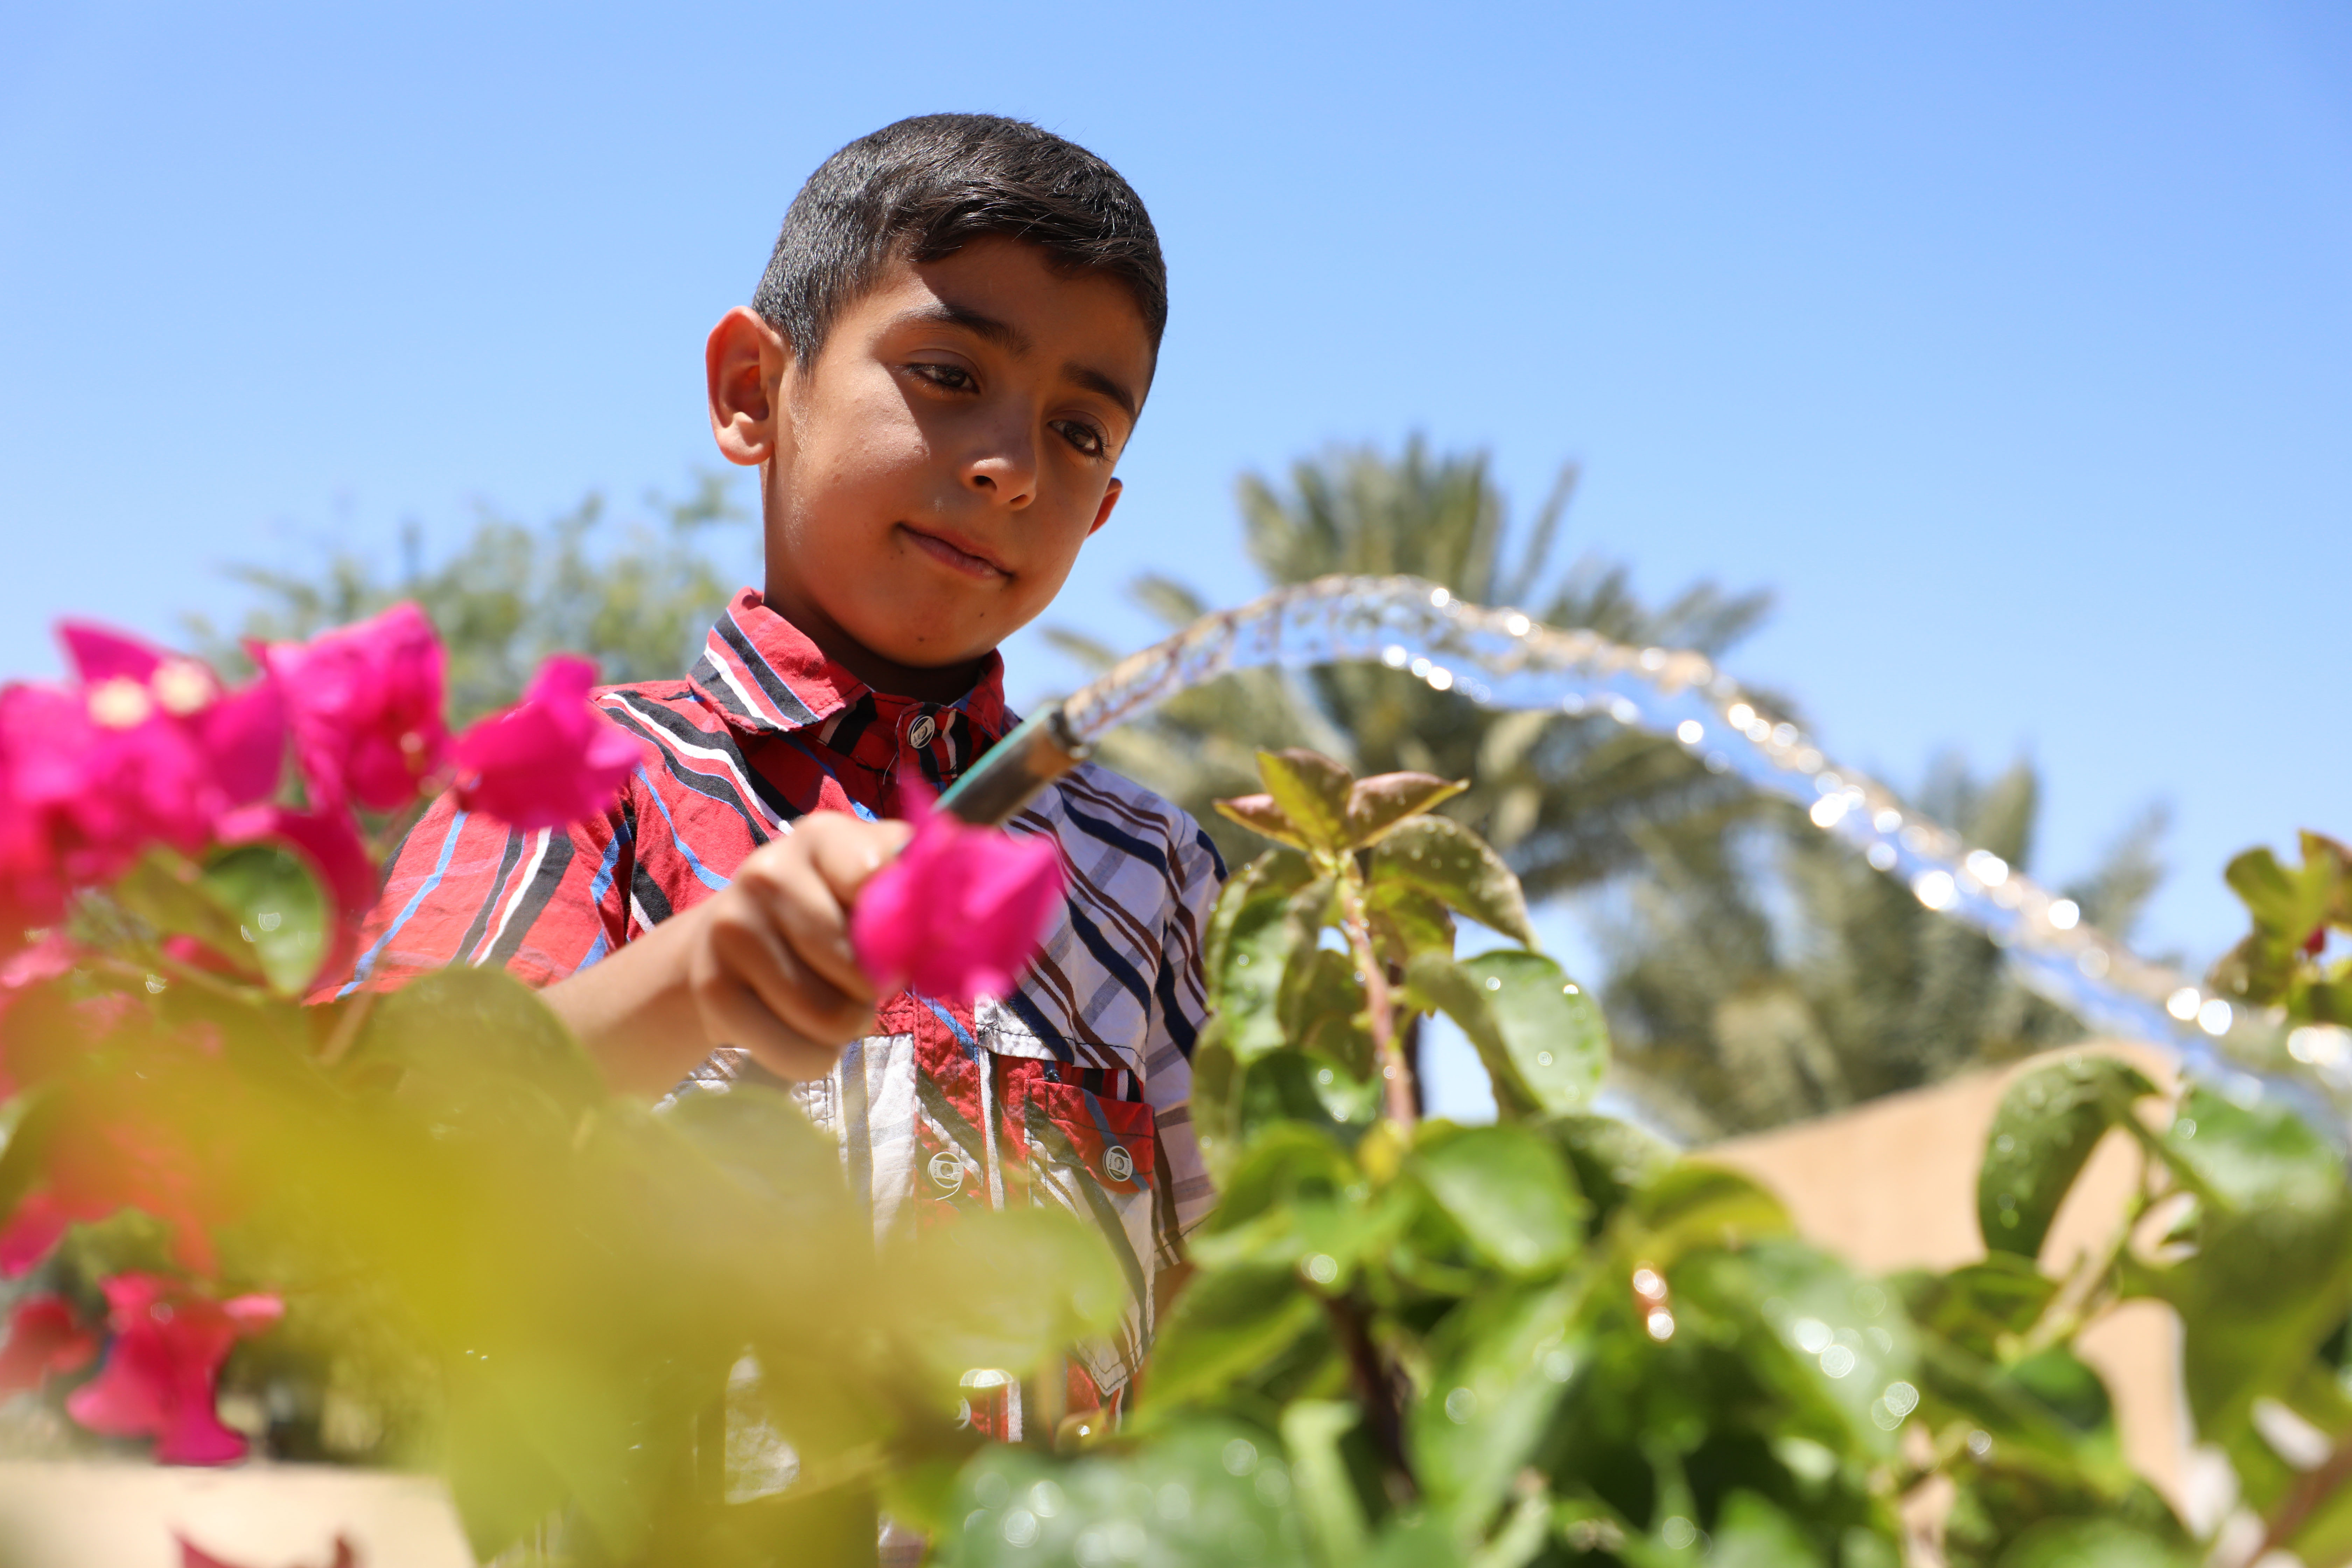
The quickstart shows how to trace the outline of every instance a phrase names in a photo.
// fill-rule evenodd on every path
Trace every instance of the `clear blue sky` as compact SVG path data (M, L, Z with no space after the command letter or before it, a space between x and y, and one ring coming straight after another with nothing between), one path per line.
M1139 567L1175 569L1227 601L1250 591L1229 500L1233 478L1340 439L1486 445L1523 501L1569 457L1587 465L1570 543L1629 559L1653 595L1700 574L1780 590L1780 613L1735 668L1797 693L1833 752L1906 783L1947 744L1987 766L2031 753L2051 780L2042 870L2077 870L2142 802L2174 803L2176 873L2150 933L2202 959L2237 928L2215 873L2228 852L2308 824L2352 832L2343 647L2352 564L2352 23L2331 3L1719 6L453 6L39 5L0 0L0 490L10 545L0 582L0 670L47 669L47 621L74 609L157 628L224 598L223 563L304 560L331 536L389 546L403 517L452 537L476 498L537 517L596 487L630 497L707 462L698 348L710 321L748 296L782 209L807 170L841 142L907 112L971 107L1030 116L1106 154L1151 203L1173 267L1174 313L1160 380L1126 471L1129 498L1073 579L1067 618L1130 643L1148 634L1115 591ZM1016 697L1068 678L1027 637L1012 649Z

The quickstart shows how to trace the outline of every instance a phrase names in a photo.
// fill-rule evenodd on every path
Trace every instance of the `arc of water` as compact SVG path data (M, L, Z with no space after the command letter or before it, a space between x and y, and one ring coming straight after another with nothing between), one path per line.
M2170 1047L2185 1068L2238 1098L2283 1093L2341 1141L2345 1120L2305 1081L2261 1073L2246 1064L2277 1057L2277 1029L2264 1016L2204 992L2192 981L2084 922L2078 907L1903 804L1892 792L1858 771L1833 763L1797 725L1775 718L1700 653L1619 645L1589 631L1551 628L1516 610L1480 607L1422 579L1329 576L1213 615L1126 659L1008 739L940 803L976 819L1002 820L1024 799L1108 731L1181 691L1235 670L1377 661L1487 707L1606 715L1620 723L1675 739L1710 769L1805 806L1813 826L1859 850L1875 868L1904 880L1924 906L1982 931L2001 947L2023 983L2096 1030Z

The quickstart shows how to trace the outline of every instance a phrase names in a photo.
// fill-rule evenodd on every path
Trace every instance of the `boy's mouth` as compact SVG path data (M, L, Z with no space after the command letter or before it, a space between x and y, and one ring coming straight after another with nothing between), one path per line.
M976 543L960 537L928 532L903 522L897 525L919 550L954 571L975 579L989 580L1010 577L1013 573Z

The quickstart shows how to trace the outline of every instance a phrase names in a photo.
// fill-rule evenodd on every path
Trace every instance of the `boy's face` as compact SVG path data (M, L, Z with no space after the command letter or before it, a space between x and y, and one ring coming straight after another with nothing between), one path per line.
M971 665L1052 602L1085 540L1108 520L1121 489L1113 474L1147 390L1154 362L1140 314L1123 284L1097 274L1056 275L1038 248L992 237L931 264L897 263L838 317L814 365L801 372L783 341L749 310L733 310L712 332L708 353L713 428L726 457L761 467L769 603L867 682L913 697L952 698L970 681Z

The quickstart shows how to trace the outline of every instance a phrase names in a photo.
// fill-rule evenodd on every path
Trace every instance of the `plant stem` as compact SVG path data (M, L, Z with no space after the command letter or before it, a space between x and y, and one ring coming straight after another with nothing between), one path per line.
M2291 1541L2319 1505L2352 1478L2352 1439L2337 1446L2319 1467L2299 1477L2272 1518L2266 1521L2264 1537L2249 1562L2259 1562L2273 1552L2287 1550Z
M1391 990L1386 970L1374 952L1360 883L1351 865L1341 875L1342 929L1364 985L1370 1029L1383 1085L1385 1114L1408 1139L1418 1124L1417 1101L1412 1068L1400 1047Z
M1421 1493L1404 1445L1397 1380L1386 1364L1368 1329L1366 1308L1353 1297L1320 1297L1332 1321L1349 1365L1353 1383L1361 1400L1370 1437L1388 1470L1394 1501L1401 1505L1416 1500Z

